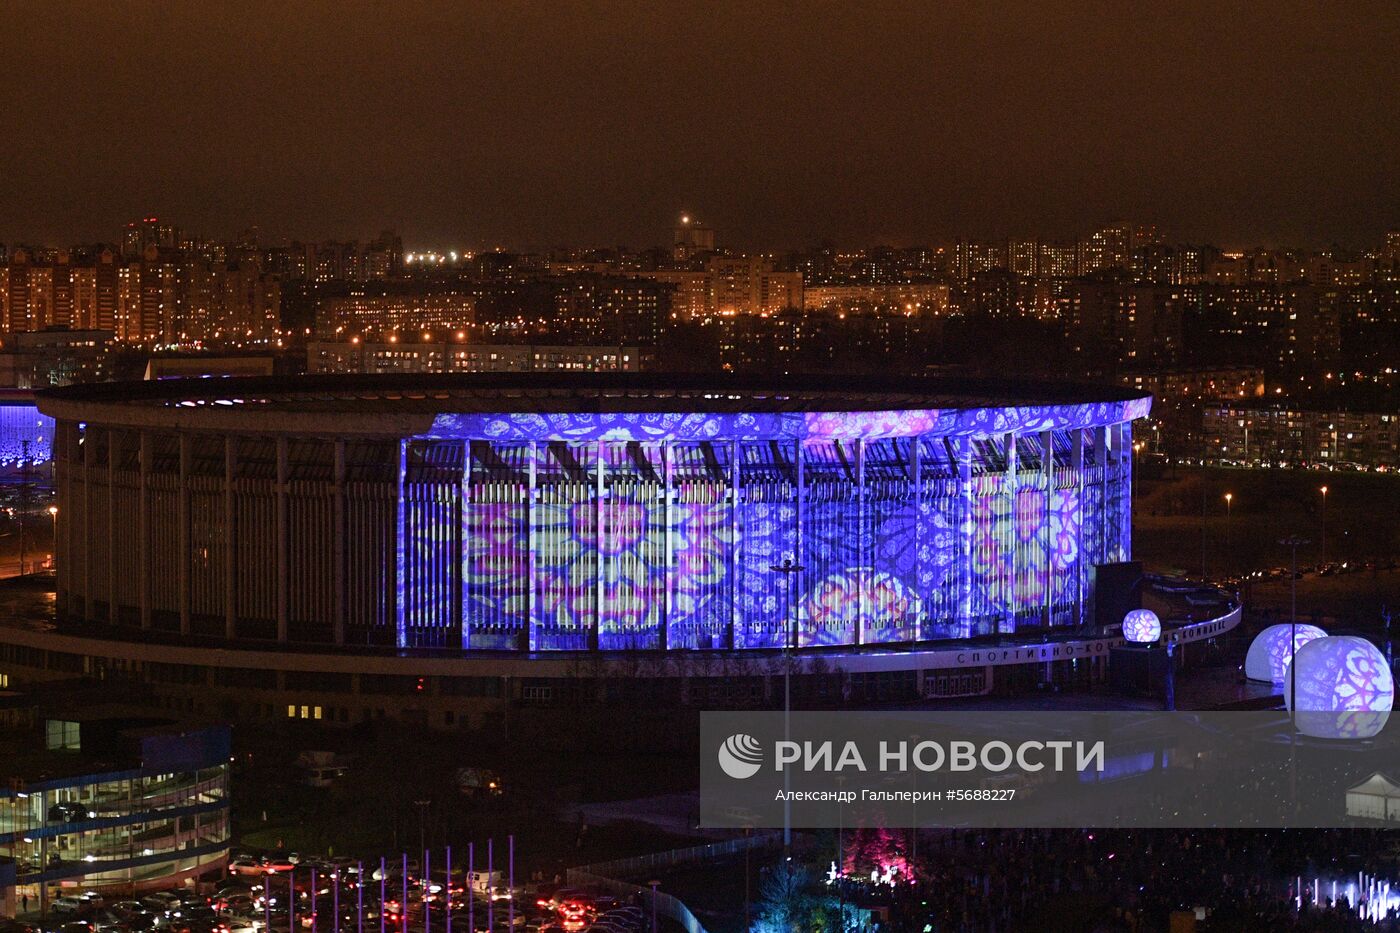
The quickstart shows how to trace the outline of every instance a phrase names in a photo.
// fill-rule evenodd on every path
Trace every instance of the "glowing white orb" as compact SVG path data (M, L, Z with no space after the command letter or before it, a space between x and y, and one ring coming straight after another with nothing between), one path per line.
M1283 690L1287 709L1294 709L1295 696L1298 711L1321 712L1352 711L1378 713L1392 711L1394 698L1394 682L1390 668L1381 652L1367 639L1351 636L1329 636L1313 640L1299 647L1293 662L1286 671Z
M1287 668L1292 659L1290 648L1290 633L1295 627L1287 623L1268 626L1256 636L1248 650L1245 662L1245 674L1249 680L1277 684L1283 682ZM1326 636L1326 632L1316 626L1298 623L1293 638L1295 651L1306 643Z
M1159 640L1162 632L1161 623L1155 612L1147 609L1136 609L1127 613L1122 624L1122 632L1125 639L1130 642L1139 643L1151 643Z

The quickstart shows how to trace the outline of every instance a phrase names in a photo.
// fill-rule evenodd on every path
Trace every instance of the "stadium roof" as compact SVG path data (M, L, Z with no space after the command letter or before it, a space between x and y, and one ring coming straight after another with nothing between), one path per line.
M1038 381L954 377L898 378L768 378L643 374L488 374L433 374L335 375L185 379L71 385L38 393L41 405L47 401L166 406L188 403L256 403L297 410L513 412L643 412L664 411L723 412L860 411L1077 404L1145 399L1144 393L1121 387Z

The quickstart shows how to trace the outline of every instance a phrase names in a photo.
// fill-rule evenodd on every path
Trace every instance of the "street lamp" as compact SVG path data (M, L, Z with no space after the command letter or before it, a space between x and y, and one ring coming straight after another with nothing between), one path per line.
M1224 499L1227 509L1225 529L1226 560L1230 560L1230 552L1231 538L1230 534L1231 526L1230 522L1233 493L1229 492L1224 494Z
M56 505L50 505L47 510L53 520L50 565L52 569L54 563L52 555L57 553L57 536L58 532L57 525L57 518L59 510Z
M1289 652L1290 665L1296 656L1297 644L1296 640L1297 628L1296 595L1297 565L1297 550L1299 546L1308 545L1309 541L1295 534L1281 540L1280 544L1291 549L1291 561L1290 576L1291 598L1289 645ZM1298 678L1296 675L1290 678L1290 703L1295 715L1297 710L1296 697L1296 686Z
M794 606L797 575L805 570L804 566L796 563L790 558L785 558L781 564L770 565L770 570L783 576L785 582L786 606L783 649L784 661L784 741L790 743L791 683L792 654L796 639ZM789 857L791 843L790 796L785 793L784 814L784 857ZM785 787L787 791L790 781L789 772L785 767L784 771Z
M1132 445L1132 450L1135 456L1132 466L1132 486L1131 493L1134 504L1137 500L1138 470L1137 455L1139 455L1145 444L1140 441L1134 441Z
M1320 562L1326 564L1326 506L1327 502L1328 486L1324 485L1320 487L1321 501L1321 525L1320 548L1321 555Z

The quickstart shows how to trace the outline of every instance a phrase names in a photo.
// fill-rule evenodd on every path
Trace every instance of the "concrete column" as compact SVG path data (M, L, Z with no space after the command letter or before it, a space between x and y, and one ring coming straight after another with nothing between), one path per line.
M179 480L177 490L177 534L178 548L177 585L180 631L182 635L190 635L191 627L190 561L191 539L191 496L190 489L191 447L192 441L188 434L180 434L178 440L178 460Z
M912 485L914 517L915 577L914 581L915 599L915 615L912 630L905 632L912 640L918 640L922 634L923 622L928 616L928 594L923 591L924 567L922 548L925 517L923 509L923 487L921 474L922 456L922 437L916 436L910 439L910 457L909 466ZM922 678L920 684L920 691L922 696Z
M1054 544L1051 526L1052 509L1051 504L1055 489L1055 455L1053 430L1041 431L1042 462L1043 480L1045 490L1042 520L1044 529L1042 549L1042 559L1045 577L1044 608L1042 620L1042 626L1048 629L1052 622L1055 575L1052 558Z
M532 441L530 445L527 499L528 581L527 606L528 646L531 651L539 650L539 632L537 582L538 519L537 515L539 494L538 470L540 453L538 442ZM470 449L464 473L464 508L469 507L468 484L470 473Z
M288 641L290 544L289 501L288 485L290 480L289 455L289 441L285 436L277 437L276 446L275 508L276 514L276 613L277 641L282 642Z
M865 443L863 439L856 439L856 478L858 497L858 527L857 548L862 569L858 571L858 585L857 616L854 634L856 645L866 644L866 635L865 628L869 614L865 592L870 581L871 555L864 552L867 536L868 513L865 468Z
M793 563L804 566L805 536L805 525L807 518L806 497L805 459L802 455L802 440L794 440L794 468L793 473L795 485L794 500L795 515L793 545ZM794 648L801 646L802 623L801 602L799 598L804 571L797 574L795 581L782 574L783 598L781 604L787 612L782 620L784 646L788 643L788 625L793 626L792 643ZM857 621L855 639L859 643L859 625ZM777 560L780 564L784 555L777 554Z
M231 433L225 436L224 449L224 523L223 529L225 558L224 581L225 637L231 640L236 638L238 607L237 564L236 549L237 542L236 527L236 500L235 487L237 476L237 442L235 436Z
M595 650L601 647L601 629L605 600L605 587L604 583L605 561L603 555L603 544L606 527L606 511L604 498L606 469L605 460L607 447L606 442L600 441L596 444L595 493L596 539L598 543L596 550L596 582L595 616L590 634L588 647Z
M1085 565L1086 543L1084 539L1084 493L1085 489L1084 472L1084 429L1075 429L1070 433L1073 443L1071 455L1076 487L1075 498L1078 514L1076 547L1077 551L1074 586L1076 610L1076 625L1083 626L1085 619Z
M92 512L93 506L92 481L95 470L95 445L98 429L92 429L92 437L87 439L82 446L83 508L83 518L81 536L84 556L83 565L83 585L84 607L83 618L95 621L92 605L92 567L96 552L92 532Z
M150 504L149 481L153 457L153 439L149 432L142 431L139 438L138 497L138 583L141 629L151 628L151 587Z
M1107 427L1099 426L1094 429L1095 453L1095 464L1098 469L1101 498L1101 514L1099 539L1094 543L1095 547L1093 558L1095 562L1112 559L1107 549L1107 544L1110 526L1110 513L1112 506L1109 494L1110 485L1108 444L1110 435Z
M1018 550L1020 545L1016 527L1017 488L1019 481L1019 466L1016 434L1009 433L1005 435L1005 472L1002 478L1002 494L1008 499L1009 533L1003 532L1009 539L1002 542L1007 548L1009 556L1009 609L1003 610L1000 631L1004 633L1011 633L1016 630L1018 609L1018 574L1021 562Z
M59 532L65 544L57 572L57 607L61 613L71 608L65 594L73 587L71 568L71 538L72 512L71 459L72 435L76 433L76 425L60 422L56 424L54 438L55 480L59 499L63 507L59 517Z
M346 508L345 495L346 463L345 440L338 438L333 441L333 491L332 512L333 530L331 547L332 617L335 645L345 644L346 608L345 594L346 532Z
M116 484L117 466L121 457L121 444L122 434L113 428L108 430L108 460L107 471L108 491L107 514L108 518L106 543L108 567L108 623L115 625L119 621L117 578L118 571L116 558L117 550L117 502Z
M406 604L407 590L406 576L407 572L407 558L408 506L405 495L408 441L402 438L399 443L399 451L397 477L397 493L395 519L395 562L396 572L394 586L395 646L406 647L407 623L407 608Z
M959 436L951 439L949 443L956 460L958 500L958 546L959 550L957 622L961 637L969 637L972 633L972 553L974 542L973 494L971 469L972 445L968 438Z
M730 441L729 446L729 464L730 538L732 556L730 577L731 583L730 618L727 648L734 649L737 645L737 635L740 623L740 577L741 563L740 518L741 498L739 460L740 449L738 441Z
M665 540L665 601L663 617L659 632L659 646L663 651L670 647L669 627L673 618L675 577L677 566L674 553L674 543L673 522L674 514L673 465L672 446L664 441L659 448L663 461L663 481Z

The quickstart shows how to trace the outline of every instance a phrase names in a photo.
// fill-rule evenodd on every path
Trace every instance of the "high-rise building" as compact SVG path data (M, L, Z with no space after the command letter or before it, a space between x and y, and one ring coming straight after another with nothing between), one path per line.
M1038 246L1038 251L1036 264L1038 277L1047 278L1072 278L1078 273L1078 250L1076 244L1072 243L1067 244L1042 242Z
M981 273L1007 269L1007 245L1005 241L997 242L981 242L973 240L959 239L955 246L954 272L957 277L964 280Z
M1009 271L1014 275L1018 276L1033 277L1039 275L1039 242L1035 239L1020 239L1014 238L1008 241L1007 254Z
M157 216L149 216L127 224L123 232L122 247L122 255L126 258L140 258L148 247L153 245L164 249L176 249L182 247L182 235L179 227L171 224L162 223Z
M711 279L714 313L725 316L749 314L772 315L788 308L800 308L803 304L802 292L804 283L800 272L775 272L772 262L762 257L747 257L727 258L717 257L711 259L706 267Z
M673 230L673 258L681 262L716 251L715 231L688 214L682 214Z
M1121 221L1107 226L1095 232L1081 242L1081 252L1078 273L1083 276L1106 270L1128 268L1136 238L1137 228L1131 222Z

